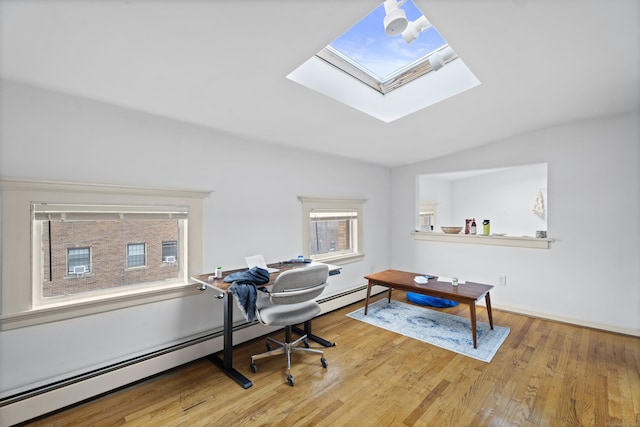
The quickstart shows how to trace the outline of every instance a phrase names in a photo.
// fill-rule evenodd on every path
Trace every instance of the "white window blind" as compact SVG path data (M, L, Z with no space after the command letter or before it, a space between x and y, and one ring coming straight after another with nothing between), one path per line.
M188 219L188 206L172 206L168 205L158 206L102 205L55 204L45 203L32 203L32 209L34 220L47 221L68 221L125 220L182 219Z

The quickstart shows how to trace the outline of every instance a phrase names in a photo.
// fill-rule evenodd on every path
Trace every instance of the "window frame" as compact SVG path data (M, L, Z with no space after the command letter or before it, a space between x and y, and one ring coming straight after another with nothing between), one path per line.
M163 265L168 264L175 264L178 260L178 241L174 240L168 241L162 241L161 245L161 262ZM165 254L165 248L172 248L170 251L170 255ZM172 257L174 259L168 259Z
M75 267L79 267L80 265L75 265L71 268L70 255L71 257L70 251L86 250L88 252L87 257L89 262L81 265L87 268L83 274L91 273L92 270L91 265L91 260L92 254L91 247L67 247L67 277L79 274L75 272Z
M147 246L145 242L134 242L132 243L127 243L126 249L127 263L127 269L139 269L147 267ZM142 264L131 265L132 259L137 261L141 254L136 253L132 255L131 250L135 248L136 249L142 248Z
M197 286L190 283L190 272L202 272L203 222L203 200L210 195L211 191L202 191L126 186L40 181L0 178L0 209L2 214L0 255L2 260L0 267L2 293L0 321L1 330L7 330L67 319L169 299L198 294ZM185 244L188 248L189 256L185 263L185 280L178 284L151 286L134 286L107 292L97 292L91 296L75 298L68 301L40 306L34 298L33 278L41 274L31 261L33 234L31 206L32 202L57 204L61 203L84 204L102 203L116 205L183 205L189 207L189 224L185 234Z
M438 55L444 52L452 52L442 57L445 65L459 58L447 43L444 46L440 47L393 73L389 76L382 80L368 72L363 68L330 45L320 50L315 56L329 64L337 68L373 89L383 95L385 95L423 76L435 71L429 60L433 55Z
M303 252L304 256L318 262L341 263L355 262L363 259L365 255L364 250L364 225L363 206L367 199L343 199L307 197L299 196L298 198L302 204L302 222ZM356 229L351 231L355 233L354 242L355 246L354 250L349 252L330 252L322 254L311 255L310 250L311 237L309 232L311 221L311 215L314 210L327 212L333 210L338 211L353 211L357 213L356 217L357 221Z

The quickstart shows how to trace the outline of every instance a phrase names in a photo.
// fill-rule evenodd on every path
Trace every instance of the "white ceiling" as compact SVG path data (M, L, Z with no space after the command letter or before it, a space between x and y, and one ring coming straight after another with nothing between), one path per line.
M377 0L0 0L0 74L2 78L201 125L254 140L333 154L391 167L442 156L541 128L582 119L638 110L640 102L640 3L636 0L414 0L482 83L479 87L391 123L384 123L286 79L286 75L383 1Z

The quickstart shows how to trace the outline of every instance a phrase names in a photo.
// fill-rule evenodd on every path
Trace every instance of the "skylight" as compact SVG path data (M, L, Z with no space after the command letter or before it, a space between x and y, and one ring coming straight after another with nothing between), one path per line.
M388 122L412 113L470 88L480 83L439 33L411 0L387 0L290 74L288 78L382 120ZM398 14L404 21L399 27L394 27ZM362 92L362 87L375 90L374 94ZM411 87L411 92L398 90Z
M381 5L318 53L319 57L351 74L360 74L349 68L354 67L378 82L381 87L376 89L384 93L390 91L384 89L384 84L388 83L404 73L410 71L426 61L429 56L447 46L446 42L433 26L429 25L417 38L410 43L406 42L401 34L391 37L386 34L383 23L385 16L385 5ZM407 0L403 7L407 21L414 22L424 15L411 1Z

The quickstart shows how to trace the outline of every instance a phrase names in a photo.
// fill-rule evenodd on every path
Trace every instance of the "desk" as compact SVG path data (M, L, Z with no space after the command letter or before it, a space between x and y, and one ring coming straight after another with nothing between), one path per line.
M367 313L372 285L380 285L388 288L388 300L391 301L391 294L393 287L402 290L455 301L461 303L468 304L470 308L473 342L474 348L477 348L476 321L476 309L475 305L476 301L484 296L491 330L493 327L492 313L489 292L494 286L488 285L470 282L454 287L450 282L440 282L435 278L429 279L426 284L417 284L414 280L414 276L424 276L424 273L414 273L395 270L387 270L380 272L365 276L368 282L364 313L366 316Z
M208 279L214 275L213 273L194 276L191 279L200 284L215 289L221 293L216 298L223 299L227 299L224 303L223 326L223 359L215 354L208 355L208 359L215 364L228 375L246 389L252 386L252 382L233 368L233 310L235 303L234 298L229 289L232 283L227 283L223 281L224 277L234 272L247 270L245 269L232 270L223 272L223 278L210 280ZM278 275L282 272L296 268L301 268L311 265L308 263L290 263L285 262L281 263L271 264L267 266L277 268L281 271L270 274L270 281L262 286L267 286L272 285ZM297 328L292 328L298 333L307 334L308 338L321 344L328 347L336 345L312 334L311 327L311 321L306 321L304 327L304 331ZM329 270L329 276L340 274L340 267L330 265Z

